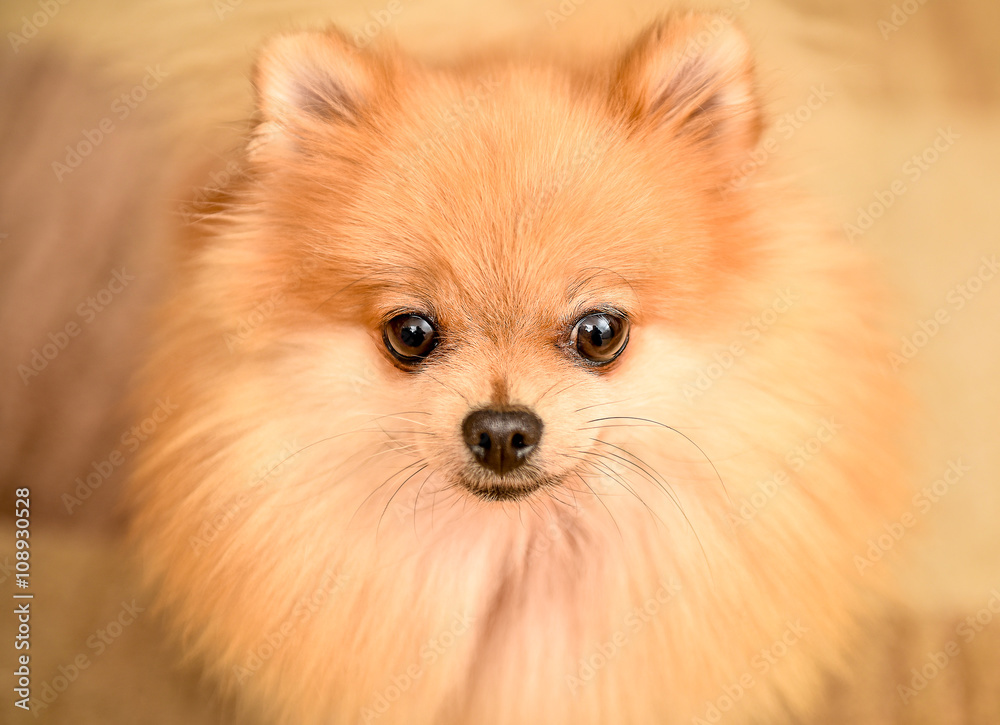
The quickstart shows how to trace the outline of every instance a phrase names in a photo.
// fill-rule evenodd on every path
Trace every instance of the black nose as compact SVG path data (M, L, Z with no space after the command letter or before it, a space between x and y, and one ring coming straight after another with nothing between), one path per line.
M497 474L503 475L521 466L528 458L539 442L543 427L542 421L535 415L526 411L499 411L488 409L482 409L469 414L464 421L462 428L464 440L475 458L481 465Z

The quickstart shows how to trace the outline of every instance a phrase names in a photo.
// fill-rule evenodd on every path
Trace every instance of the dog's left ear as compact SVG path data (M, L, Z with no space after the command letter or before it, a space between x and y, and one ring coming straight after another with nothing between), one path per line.
M688 136L732 158L740 157L755 146L761 131L760 109L754 89L753 64L749 42L724 14L690 14L670 17L652 26L640 35L622 57L613 82L612 101L633 125L660 133Z

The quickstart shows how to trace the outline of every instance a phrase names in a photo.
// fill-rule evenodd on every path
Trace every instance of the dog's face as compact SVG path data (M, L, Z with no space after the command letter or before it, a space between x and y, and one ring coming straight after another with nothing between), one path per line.
M852 256L786 222L783 197L724 185L757 138L759 122L745 40L717 17L687 16L653 27L613 62L584 71L492 62L448 70L424 68L393 53L357 52L335 33L281 37L264 51L256 72L260 122L248 153L249 183L235 191L221 230L191 260L147 376L147 390L175 396L179 409L143 452L135 483L136 533L150 572L181 631L223 679L291 722L364 721L392 685L400 703L377 714L385 722L648 722L699 716L729 682L740 682L756 655L806 615L812 643L790 651L767 685L745 692L745 711L802 701L821 664L840 651L858 596L850 556L893 492L869 486L873 464L892 470L883 442L894 392L877 378L872 359L882 345L861 312L866 302ZM835 421L804 472L789 456L822 426L825 415ZM287 626L280 649L248 669L259 638ZM734 512L764 491L745 522Z
M658 341L732 311L758 244L751 233L731 228L738 213L720 208L719 187L726 164L751 147L758 121L743 39L733 32L709 34L698 58L716 63L706 67L684 56L694 35L683 27L649 33L598 78L526 68L512 74L487 64L456 75L412 67L393 57L360 56L335 35L284 38L267 50L256 73L264 119L254 157L272 193L265 195L263 217L292 267L313 265L301 304L354 338L350 366L364 359L370 386L394 392L395 402L380 414L411 416L404 444L421 465L417 478L428 492L460 489L486 500L516 500L543 488L552 496L587 486L594 473L607 405L666 385Z

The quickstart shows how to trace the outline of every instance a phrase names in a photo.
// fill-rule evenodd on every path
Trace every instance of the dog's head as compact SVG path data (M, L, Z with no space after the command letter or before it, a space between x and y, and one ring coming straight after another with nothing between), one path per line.
M421 65L392 50L357 50L338 32L281 36L265 49L255 71L259 121L247 153L248 179L233 191L220 228L187 265L147 375L146 390L174 396L179 409L142 451L135 486L136 534L163 597L191 641L231 681L259 635L296 622L283 647L255 673L287 718L306 723L336 714L354 722L398 673L419 662L420 680L394 712L442 722L636 722L699 715L724 683L741 681L755 655L805 615L813 642L790 651L773 683L749 691L742 706L767 708L800 698L820 662L838 653L857 591L851 555L890 498L892 486L871 486L874 466L892 476L884 442L895 394L873 362L881 347L855 257L799 221L789 197L757 184L732 183L758 138L760 121L746 40L719 16L686 15L654 25L614 59L573 67L489 59L447 69ZM332 567L350 582L300 623L297 607ZM426 649L459 613L477 623L443 653ZM615 642L607 672L586 678L580 663Z
M306 313L346 347L338 365L371 371L365 387L392 391L392 404L381 413L411 417L407 449L426 464L431 488L456 486L485 500L521 499L541 489L584 488L595 473L604 419L611 401L652 396L677 385L663 356L663 340L732 313L758 252L758 235L741 220L740 202L721 198L726 172L752 148L760 125L745 40L718 18L690 16L651 28L617 59L587 71L476 63L456 73L423 67L390 53L360 52L336 32L280 37L265 50L255 73L261 117L251 158L260 186L257 245L282 259L273 272L310 265L308 280L295 292ZM341 405L365 409L361 400Z

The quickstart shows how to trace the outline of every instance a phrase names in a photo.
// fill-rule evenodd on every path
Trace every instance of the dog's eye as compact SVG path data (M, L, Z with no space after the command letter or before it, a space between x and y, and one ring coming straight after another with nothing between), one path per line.
M406 365L412 366L421 362L438 345L438 335L432 323L424 317L416 314L404 313L393 318L386 323L383 333L384 340L387 348L394 357Z
M577 351L585 360L598 365L603 365L611 362L621 354L628 342L629 324L625 317L610 313L591 313L577 321L572 331L570 340L575 346Z

